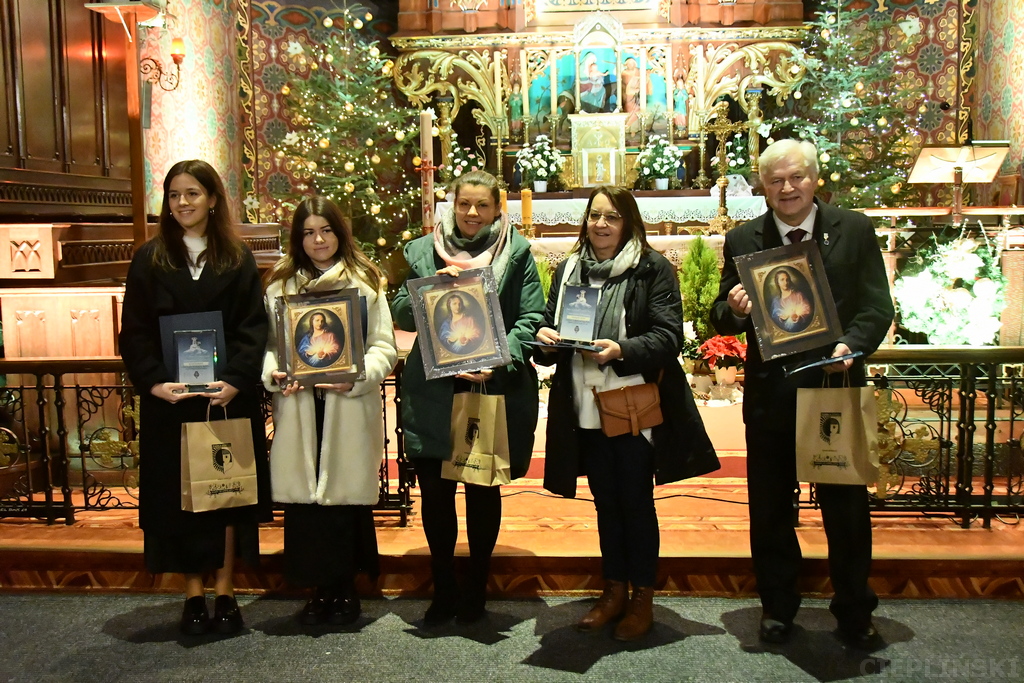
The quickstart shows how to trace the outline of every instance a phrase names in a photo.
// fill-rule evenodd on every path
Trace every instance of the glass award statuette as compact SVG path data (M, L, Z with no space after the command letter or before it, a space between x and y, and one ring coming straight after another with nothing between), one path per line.
M558 325L558 333L563 341L583 342L588 345L593 340L600 292L600 288L580 285L565 285L563 294L561 309Z
M201 392L208 391L206 384L216 381L216 365L217 357L216 330L209 329L205 330L178 330L173 333L177 360L177 382L186 384L186 392Z

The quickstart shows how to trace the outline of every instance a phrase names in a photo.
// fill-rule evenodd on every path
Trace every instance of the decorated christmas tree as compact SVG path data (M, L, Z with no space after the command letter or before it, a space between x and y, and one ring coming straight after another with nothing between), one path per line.
M372 259L386 265L390 255L401 247L402 242L418 235L421 219L419 206L420 184L413 162L419 146L418 111L397 104L392 96L392 62L375 41L363 37L361 30L373 17L364 8L346 4L340 16L326 17L315 45L293 42L288 46L291 81L282 88L290 127L277 153L306 188L298 189L330 197L349 215L357 241ZM284 204L294 203L297 197L279 197Z
M811 24L801 51L790 66L794 73L805 72L802 81L780 112L769 112L775 119L772 138L800 137L815 143L820 155L820 184L835 205L850 207L892 206L906 201L900 198L906 191L906 181L920 145L919 114L923 89L904 72L915 36L920 32L920 23L910 21L897 24L844 9L842 3L833 0L823 5Z

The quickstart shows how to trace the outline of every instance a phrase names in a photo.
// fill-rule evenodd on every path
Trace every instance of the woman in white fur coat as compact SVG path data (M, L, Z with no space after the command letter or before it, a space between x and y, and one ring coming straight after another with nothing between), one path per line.
M296 209L290 234L289 251L268 274L265 302L271 322L262 378L267 389L273 392L274 436L270 461L273 500L284 504L285 576L291 584L313 588L311 596L297 618L307 626L325 622L340 624L355 622L361 610L354 584L355 575L362 571L375 578L378 573L378 557L372 510L379 497L379 468L385 453L380 385L395 366L397 355L393 325L379 269L359 250L338 206L321 196L303 200ZM279 296L357 287L367 306L364 366L367 379L353 383L319 384L305 390L283 372L277 349L278 330L273 308Z

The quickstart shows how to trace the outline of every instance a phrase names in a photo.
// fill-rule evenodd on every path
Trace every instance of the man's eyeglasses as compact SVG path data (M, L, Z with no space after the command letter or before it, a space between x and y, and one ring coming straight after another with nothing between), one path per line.
M595 211L591 211L587 216L588 223L596 224L603 218L606 224L611 225L619 223L623 220L622 216L616 213L602 213Z

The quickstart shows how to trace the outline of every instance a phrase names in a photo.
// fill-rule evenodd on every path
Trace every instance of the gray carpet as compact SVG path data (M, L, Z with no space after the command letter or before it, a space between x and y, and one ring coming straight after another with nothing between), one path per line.
M755 600L658 598L655 604L656 625L646 639L632 644L616 643L607 633L583 635L572 628L593 600L562 598L490 602L488 620L470 628L453 624L427 631L419 627L426 601L406 599L363 600L363 617L352 627L301 628L293 619L301 601L246 597L240 599L247 629L235 637L184 637L176 632L181 603L177 597L162 595L0 594L0 681L22 682L271 681L277 682L364 681L774 681L1019 681L1024 680L1024 603L991 601L885 601L875 614L875 623L886 644L869 654L840 645L825 601L806 600L791 642L783 646L761 646L756 637L760 609Z

